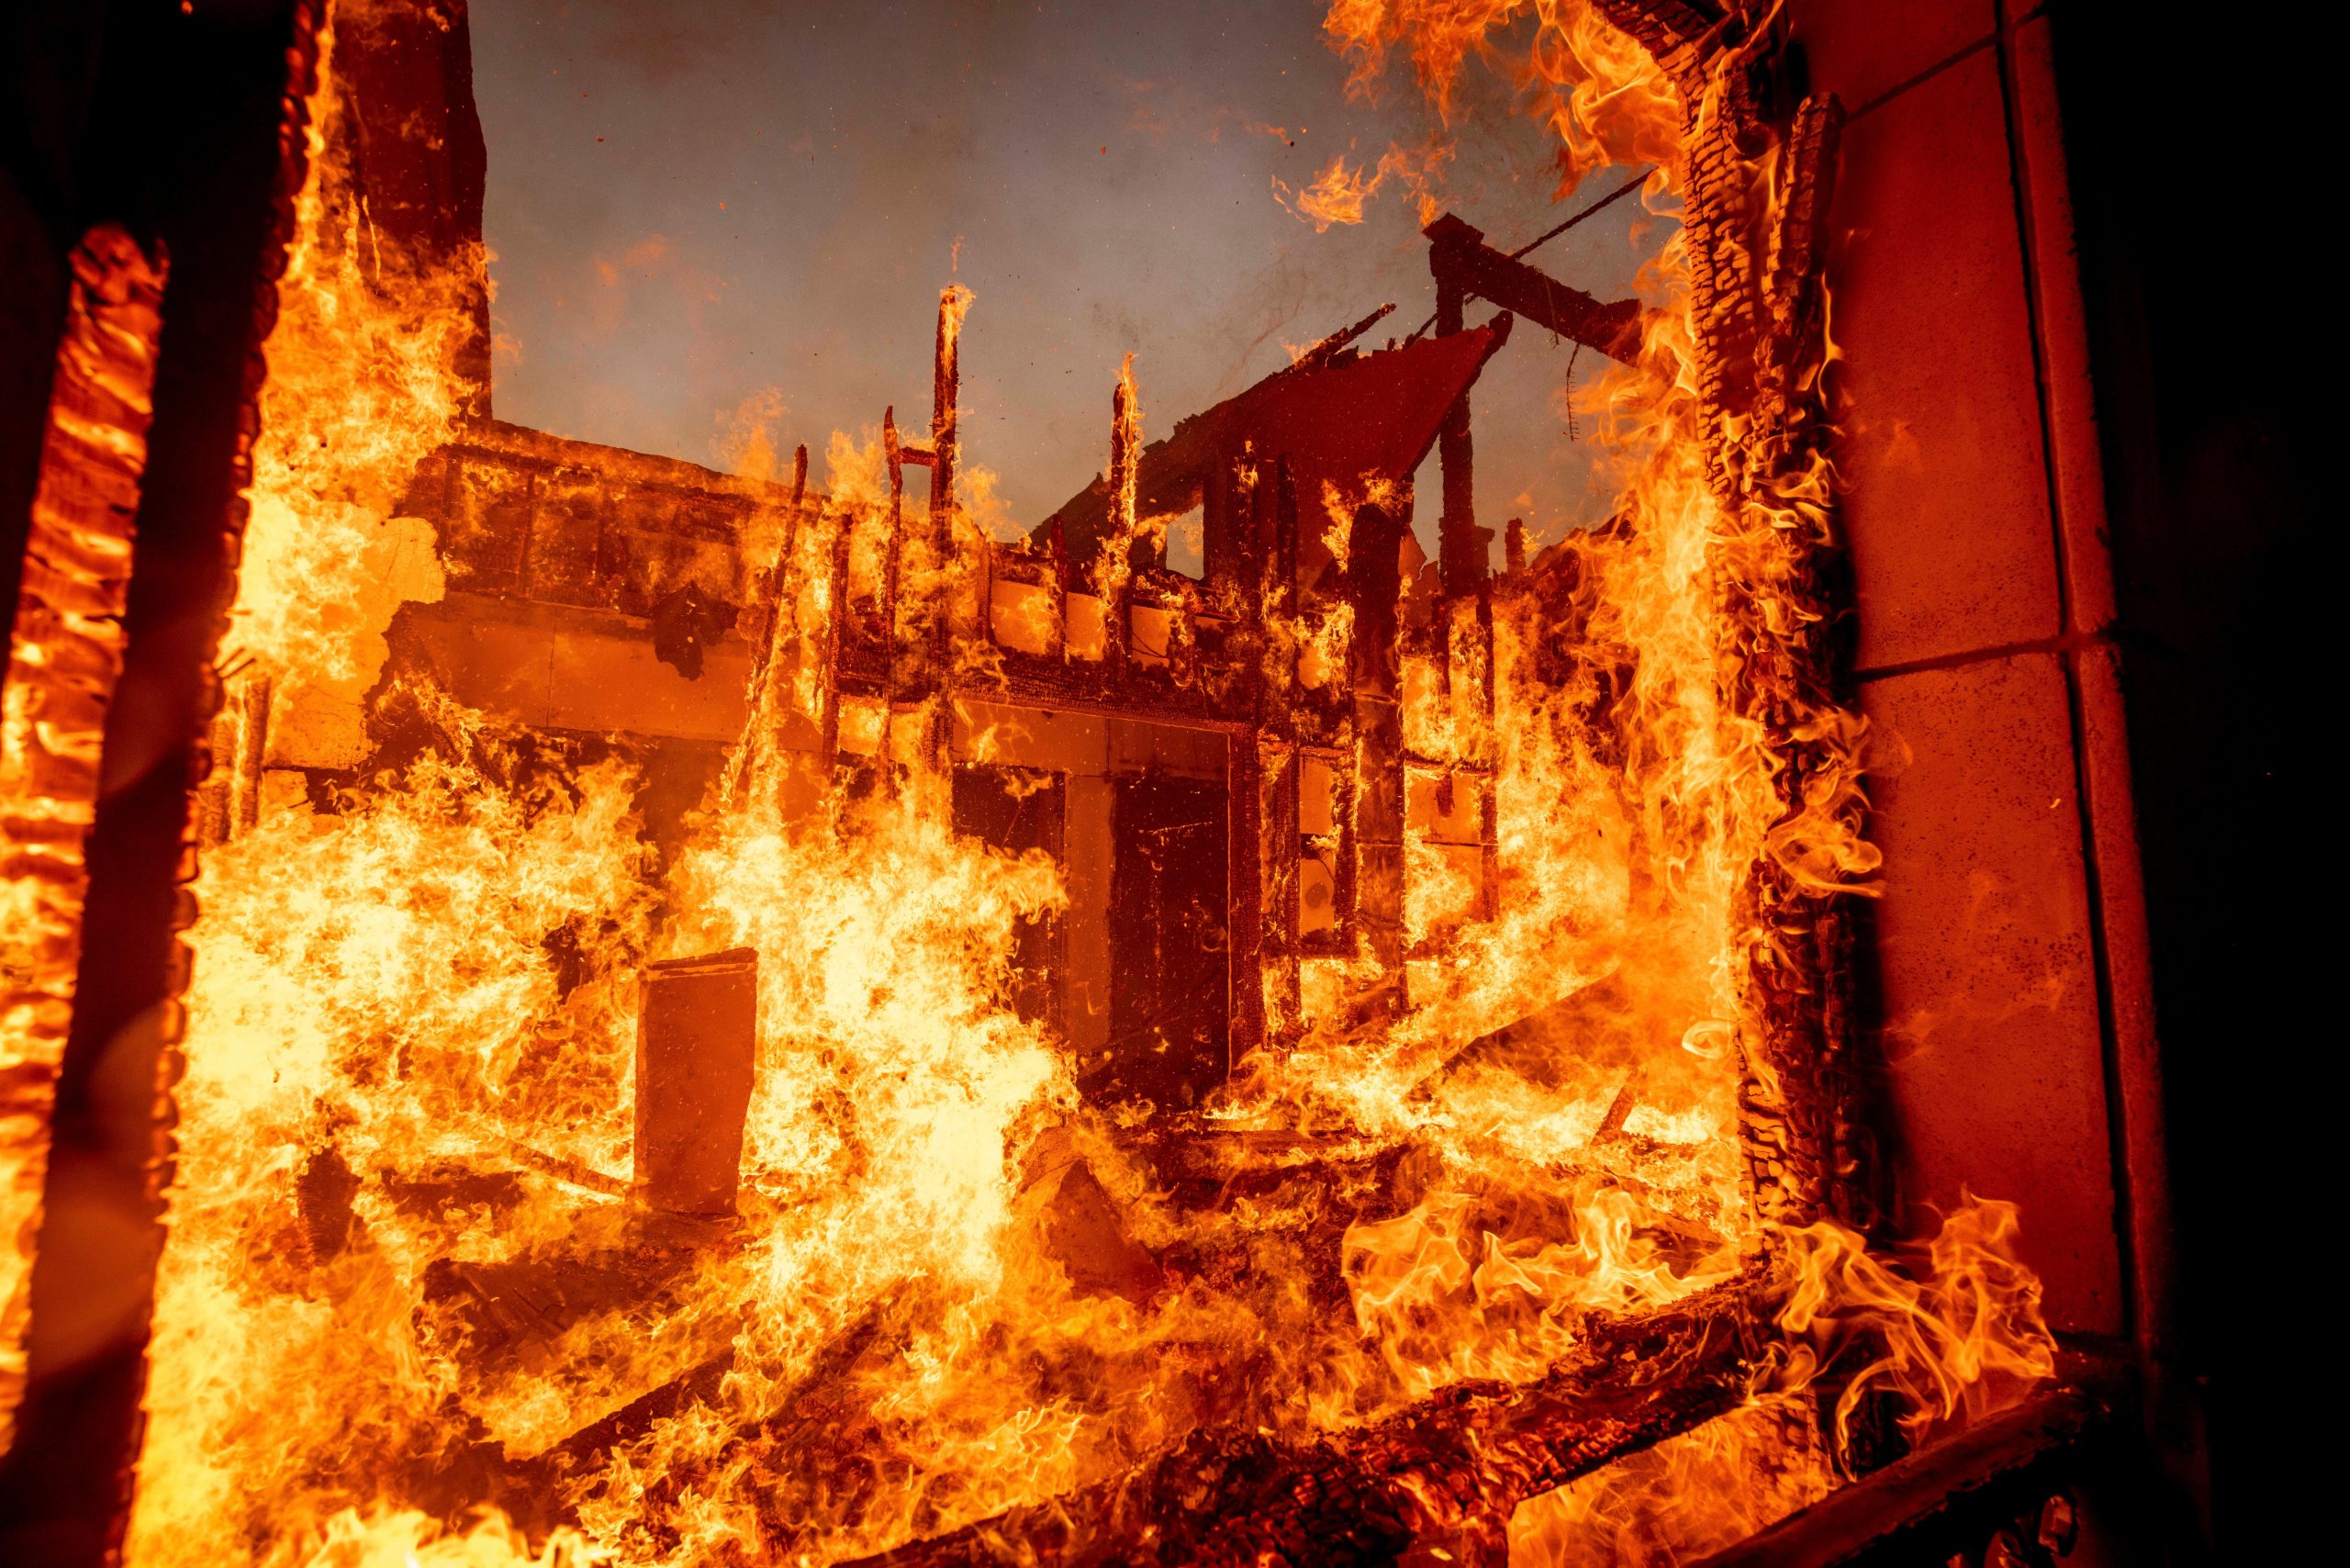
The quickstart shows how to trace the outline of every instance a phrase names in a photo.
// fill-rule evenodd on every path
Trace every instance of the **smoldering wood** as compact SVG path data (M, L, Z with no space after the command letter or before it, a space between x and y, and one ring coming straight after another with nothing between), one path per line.
M1321 369L1335 359L1337 355L1395 309L1395 303L1389 300L1349 325L1314 343L1293 360L1292 369Z
M2020 1516L2037 1522L2043 1504L2099 1461L2094 1450L2100 1443L2120 1447L2112 1414L2087 1393L2060 1388L2043 1393L1911 1453L1771 1528L1706 1559L1696 1568L1778 1568L1790 1564L1888 1564L1983 1560L1992 1534ZM2034 1527L2021 1533L2028 1541L2038 1534Z
M1345 1568L1409 1560L1495 1565L1506 1560L1506 1525L1517 1504L1736 1406L1743 1397L1758 1304L1738 1288L1723 1288L1639 1319L1595 1324L1590 1341L1536 1383L1460 1383L1399 1414L1348 1432L1304 1439L1229 1430L1201 1432L1115 1480L862 1561L853 1568L962 1568L1047 1562L1063 1568L1189 1564L1281 1564L1287 1568Z
M835 512L829 553L823 624L820 633L819 739L818 747L819 777L829 783L838 765L845 624L849 617L846 598L854 520L847 515Z
M1147 546L1136 539L1138 453L1136 448L1136 416L1132 405L1134 392L1123 377L1113 391L1108 465L1105 470L1106 503L1102 532L1092 540L1088 564L1102 556L1103 570L1092 576L1098 588L1106 581L1108 587L1103 595L1104 634L1103 666L1113 683L1128 675L1131 630L1130 587L1136 554ZM1125 558L1112 563L1109 552L1125 551ZM1057 516L1055 524L1066 532L1068 521Z
M1401 705L1397 606L1401 588L1399 549L1409 528L1408 510L1368 503L1354 510L1346 571L1347 592L1355 610L1350 668L1356 745L1352 809L1353 917L1382 974L1367 1002L1382 1010L1400 1012L1404 1007L1405 839L1404 748Z
M0 934L0 1452L8 1449L28 1369L28 1279L38 1265L44 1181L85 931L88 833L102 793L102 736L124 662L121 621L128 601L160 342L165 266L111 224L90 230L66 262L71 279L42 425L39 469L19 557L6 565L8 634L0 666L8 703L0 712L0 882L9 928Z

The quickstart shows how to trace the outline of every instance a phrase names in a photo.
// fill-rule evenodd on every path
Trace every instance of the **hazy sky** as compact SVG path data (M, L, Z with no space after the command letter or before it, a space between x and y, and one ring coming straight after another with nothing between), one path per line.
M794 4L780 0L474 0L476 85L489 151L487 233L495 254L498 414L557 433L721 465L739 409L779 403L775 437L821 454L832 430L864 431L895 402L902 426L926 425L936 290L953 277L977 293L963 344L966 454L997 471L1013 521L1036 522L1104 465L1110 391L1121 353L1135 352L1147 437L1286 363L1285 342L1309 342L1391 298L1399 309L1375 336L1409 331L1433 306L1413 201L1392 183L1371 200L1366 222L1318 231L1281 202L1273 185L1307 185L1334 154L1373 163L1393 140L1421 147L1433 125L1406 73L1393 76L1374 104L1346 95L1347 65L1323 43L1320 1ZM1523 327L1477 390L1479 512L1489 526L1519 513L1547 532L1599 511L1558 399L1571 348ZM1550 142L1495 86L1472 94L1439 192L1447 204L1509 249L1619 182L1608 170L1557 207ZM1554 274L1607 298L1620 296L1663 229L1630 198L1537 254ZM1421 525L1432 527L1435 493L1424 483ZM1579 385L1605 363L1584 353Z

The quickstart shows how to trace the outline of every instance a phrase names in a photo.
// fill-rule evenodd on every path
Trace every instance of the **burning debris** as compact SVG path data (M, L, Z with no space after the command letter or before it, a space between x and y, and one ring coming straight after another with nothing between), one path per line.
M1844 910L1877 866L1859 830L1861 722L1834 701L1820 241L1841 113L1786 73L1769 18L1628 2L1545 7L1528 73L1558 106L1571 162L1658 164L1645 196L1682 213L1643 299L1594 300L1447 216L1429 223L1434 330L1364 349L1382 309L1151 442L1131 362L1115 378L1102 476L1022 537L995 537L974 518L957 421L965 288L941 294L928 437L835 438L824 488L732 476L498 424L486 411L477 236L358 239L358 214L397 208L351 157L352 84L384 70L369 6L346 0L324 61L266 389L203 862L169 1239L162 1255L129 1560L1035 1562L1606 1562L1726 1546L2054 1371L2009 1205L1956 1212L1928 1256L1896 1267L1866 1246ZM1583 399L1620 487L1613 522L1493 566L1472 482L1472 389L1524 319L1614 362ZM1402 46L1440 95L1496 20L1342 5L1328 29L1368 69ZM1437 561L1415 542L1413 476L1432 450L1443 464ZM1169 525L1197 510L1202 571L1169 566Z

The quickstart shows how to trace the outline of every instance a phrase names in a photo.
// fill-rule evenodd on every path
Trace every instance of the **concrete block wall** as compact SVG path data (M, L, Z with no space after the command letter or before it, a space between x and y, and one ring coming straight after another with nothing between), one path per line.
M1886 853L1884 898L1874 912L1869 1025L1884 1063L1880 1109L1895 1227L1926 1235L1966 1191L2021 1204L2023 1254L2044 1279L2051 1326L2076 1335L2124 1339L2150 1333L2161 1295L2162 1182L2134 834L2111 646L2114 621L2085 339L2051 63L2049 9L1992 0L1794 0L1789 15L1815 89L1836 93L1848 112L1830 254L1843 508L1858 606L1853 644L1858 696L1877 739L1872 831Z

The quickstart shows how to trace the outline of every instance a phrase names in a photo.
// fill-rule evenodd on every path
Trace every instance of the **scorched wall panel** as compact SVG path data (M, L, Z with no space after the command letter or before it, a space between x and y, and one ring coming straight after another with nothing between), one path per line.
M1927 1234L1965 1191L2021 1204L2023 1255L2044 1277L2053 1327L2111 1336L2132 1326L2112 1167L2116 1123L2108 1098L2108 1000L2078 746L2081 654L2067 645L2068 582L2088 582L2081 550L2101 551L2088 501L2065 507L2067 554L2060 558L2055 505L2072 490L2051 480L2080 454L2068 446L2052 465L2049 437L2090 439L2059 421L2073 404L2046 379L2050 269L2072 266L2065 211L2018 176L2035 159L2062 170L2054 115L2027 95L2013 113L2007 58L2020 44L1987 1L1885 10L1849 0L1806 0L1792 14L1816 89L1835 93L1848 108L1830 254L1842 507L1856 588L1855 662L1874 734L1872 834L1887 856L1869 980L1895 1217L1908 1234Z
M2122 1328L2099 1037L2098 999L2064 678L2053 654L2032 654L1887 678L1864 687L1863 706L1890 760L1877 785L1874 835L1886 855L1886 894L1877 914L1879 1026L1902 1228L1926 1234L1966 1191L2023 1205L2022 1252L2047 1282L2052 1319L2070 1328L2117 1334Z
M1831 252L1832 328L1844 355L1840 460L1850 487L1844 506L1858 582L1860 668L1882 668L2050 637L2057 632L2059 609L2031 331L1997 58L1979 50L1855 120L1846 131L1834 218L1840 241Z

